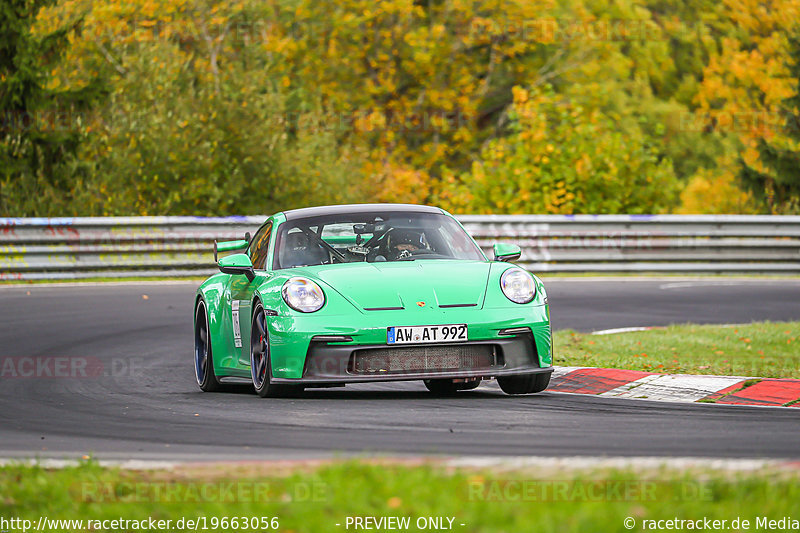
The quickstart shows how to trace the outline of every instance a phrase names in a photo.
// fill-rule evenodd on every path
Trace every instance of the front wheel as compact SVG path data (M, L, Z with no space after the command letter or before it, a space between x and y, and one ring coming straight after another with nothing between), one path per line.
M498 377L497 382L503 392L512 395L525 394L542 392L548 387L550 379L551 373L541 373L537 374L531 374L516 376Z
M272 377L270 351L267 323L263 306L260 302L255 305L251 331L251 374L254 387L258 395L262 397L284 397L298 394L304 390L301 386L278 384L272 383Z
M208 319L204 300L200 299L197 304L195 318L195 365L196 379L200 389L206 392L213 392L220 389L220 384L218 379L215 374L213 360L210 335L208 324Z

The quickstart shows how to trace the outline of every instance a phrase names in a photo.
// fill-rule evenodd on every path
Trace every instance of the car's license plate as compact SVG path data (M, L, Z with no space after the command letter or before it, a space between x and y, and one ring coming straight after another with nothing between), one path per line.
M395 344L428 343L454 342L468 341L468 329L466 324L452 324L450 325L431 325L425 326L391 327L387 328L387 344Z

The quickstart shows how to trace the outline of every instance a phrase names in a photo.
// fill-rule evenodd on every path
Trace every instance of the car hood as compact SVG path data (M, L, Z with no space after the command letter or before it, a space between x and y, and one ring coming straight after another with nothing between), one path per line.
M491 263L476 261L444 260L418 260L412 261L377 263L355 263L314 268L313 275L348 299L358 307L366 310L420 306L425 307L454 306L482 306Z

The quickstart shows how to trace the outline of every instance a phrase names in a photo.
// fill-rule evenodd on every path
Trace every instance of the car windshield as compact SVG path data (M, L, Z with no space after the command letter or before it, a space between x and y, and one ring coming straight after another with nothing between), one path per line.
M319 216L288 221L280 226L274 259L274 269L338 263L430 260L485 260L482 252L454 219L443 214L398 212L364 213Z

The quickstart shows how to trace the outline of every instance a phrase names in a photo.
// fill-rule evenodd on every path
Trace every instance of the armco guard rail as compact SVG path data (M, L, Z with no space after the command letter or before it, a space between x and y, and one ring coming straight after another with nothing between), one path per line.
M465 215L458 218L488 254L493 242L506 241L519 244L523 251L520 263L534 272L557 272L800 273L800 216L575 215ZM266 216L241 217L121 217L99 218L0 218L0 279L73 279L91 277L170 276L200 276L214 272L212 241L240 238L248 231L254 232Z

